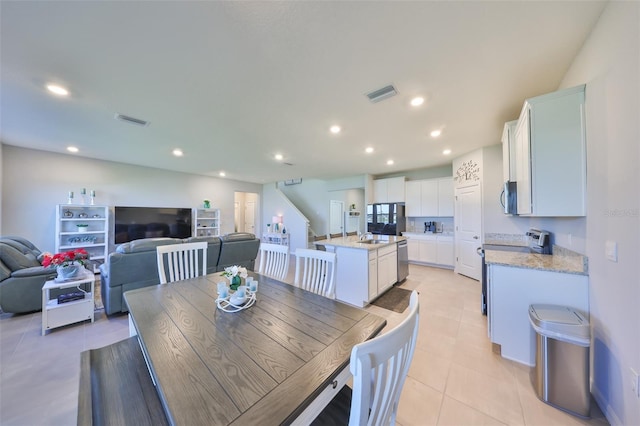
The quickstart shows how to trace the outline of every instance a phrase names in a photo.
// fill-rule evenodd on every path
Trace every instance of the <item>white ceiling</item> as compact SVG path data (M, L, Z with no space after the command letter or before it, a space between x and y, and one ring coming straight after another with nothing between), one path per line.
M503 122L517 118L524 99L555 90L601 13L605 2L559 1L290 2L262 2L95 1L0 2L0 140L6 144L63 153L68 145L78 146L81 156L213 176L224 170L228 178L261 183L296 178L328 178L367 173L375 175L448 164L453 157L500 141ZM399 95L372 105L364 94L390 84L396 85ZM43 88L48 81L65 85L72 92L68 98L54 97ZM116 112L150 121L149 127L140 127L114 120ZM417 94L427 98L420 108L409 107L409 100ZM327 131L333 123L344 129L337 137ZM428 135L435 127L444 131L436 141ZM186 153L181 159L170 155L177 146ZM275 153L283 153L286 165L272 159ZM367 145L375 148L374 154L364 154ZM441 155L444 148L453 150L450 156Z

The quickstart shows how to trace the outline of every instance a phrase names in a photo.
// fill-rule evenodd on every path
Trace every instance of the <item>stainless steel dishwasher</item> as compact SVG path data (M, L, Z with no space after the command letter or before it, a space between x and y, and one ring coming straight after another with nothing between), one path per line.
M407 277L409 272L408 251L407 241L404 240L397 243L397 258L398 262L397 269L398 276L397 277L397 281L400 282L404 281Z

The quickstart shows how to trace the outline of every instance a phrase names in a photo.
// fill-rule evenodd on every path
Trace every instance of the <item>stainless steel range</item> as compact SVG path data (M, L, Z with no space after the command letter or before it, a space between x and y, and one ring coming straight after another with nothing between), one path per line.
M528 238L528 245L517 245L485 244L480 248L477 249L478 254L482 257L482 282L481 305L481 311L483 315L487 315L488 308L487 303L487 268L485 260L485 250L491 250L517 252L526 253L551 254L551 235L549 232L531 228L526 234Z

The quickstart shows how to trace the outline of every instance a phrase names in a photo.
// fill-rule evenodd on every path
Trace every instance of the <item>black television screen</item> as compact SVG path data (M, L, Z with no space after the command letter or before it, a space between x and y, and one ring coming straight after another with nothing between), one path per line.
M115 224L114 243L119 244L138 239L160 237L187 238L192 236L192 210L189 208L168 208L146 207L130 207L116 206L114 212Z

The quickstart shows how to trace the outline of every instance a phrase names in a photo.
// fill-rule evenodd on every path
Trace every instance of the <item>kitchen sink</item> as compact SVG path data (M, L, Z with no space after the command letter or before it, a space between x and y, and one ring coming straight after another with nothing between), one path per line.
M360 241L360 243L365 244L387 244L390 242L386 240L368 239L370 240L366 240Z

